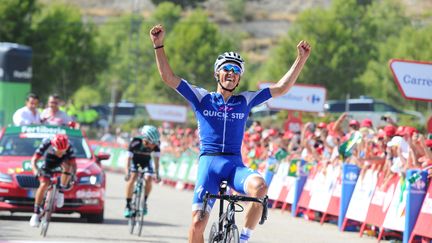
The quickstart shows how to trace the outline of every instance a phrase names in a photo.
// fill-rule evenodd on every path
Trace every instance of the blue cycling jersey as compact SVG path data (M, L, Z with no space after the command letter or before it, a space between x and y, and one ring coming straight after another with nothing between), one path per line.
M222 95L216 92L209 92L204 89L190 85L186 80L182 80L177 88L177 90L185 99L189 101L195 113L197 119L200 139L200 148L201 154L222 153L230 153L236 155L241 155L241 148L245 125L247 119L251 108L264 102L271 98L269 87L255 92L248 91L232 96L225 102Z

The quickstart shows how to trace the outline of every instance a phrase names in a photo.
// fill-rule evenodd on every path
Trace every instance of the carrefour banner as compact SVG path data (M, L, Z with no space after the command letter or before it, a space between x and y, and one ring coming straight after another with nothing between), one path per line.
M425 62L419 61L407 60L391 59L390 62L390 67L394 77L396 83L403 96L407 99L421 100L426 101L432 101L432 62Z
M407 186L407 201L406 210L405 225L403 237L403 242L408 243L410 238L411 232L412 232L416 222L426 194L427 186L427 172L418 170L407 170L407 181L406 179Z
M320 112L324 111L324 104L326 100L326 90L324 87L315 85L294 85L286 94L279 97L270 99L266 104L272 109L295 110L299 111L316 112ZM259 86L260 89L266 88L274 84L272 83L261 83Z
M187 109L185 106L177 105L155 104L146 104L145 106L150 117L153 120L172 122L184 123L186 122L187 114Z
M354 190L356 185L360 170L358 166L350 164L343 164L342 173L342 192L340 202L338 225L339 229L342 230L343 221L344 221L347 210Z

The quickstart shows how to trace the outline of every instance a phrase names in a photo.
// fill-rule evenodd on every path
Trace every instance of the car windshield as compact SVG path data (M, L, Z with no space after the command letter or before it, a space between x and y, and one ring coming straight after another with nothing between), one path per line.
M37 138L31 137L22 137L18 134L5 134L0 141L0 156L32 156L41 143L44 138L38 137ZM88 145L83 137L75 137L69 136L69 139L74 147L75 151L76 158L91 158L90 150Z

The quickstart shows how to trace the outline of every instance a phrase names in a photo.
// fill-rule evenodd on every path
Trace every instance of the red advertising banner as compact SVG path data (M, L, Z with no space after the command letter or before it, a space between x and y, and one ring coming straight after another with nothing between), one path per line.
M387 183L386 185L383 185L384 181L383 175L380 175L378 179L377 187L374 192L368 211L365 222L362 224L362 230L366 224L382 227L387 211L391 203L399 180L399 176L395 174Z

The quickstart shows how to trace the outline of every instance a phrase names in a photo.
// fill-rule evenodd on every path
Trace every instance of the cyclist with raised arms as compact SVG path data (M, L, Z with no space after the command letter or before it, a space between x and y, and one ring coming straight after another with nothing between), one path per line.
M208 214L200 220L200 210L210 211L215 201L210 201L208 207L204 210L202 203L203 197L207 191L212 194L217 194L221 180L227 180L229 186L235 190L249 196L263 198L267 192L266 183L260 174L244 166L241 156L241 147L246 121L251 108L264 102L273 97L277 97L286 93L294 84L310 54L311 48L307 42L301 40L297 46L297 58L287 73L275 84L267 88L252 92L243 92L237 95L233 94L240 81L245 69L245 63L241 56L234 52L226 52L218 56L214 65L214 75L217 82L217 92L208 92L207 90L190 85L187 81L175 75L170 66L163 48L165 31L162 25L156 25L150 31L150 37L154 46L157 65L162 79L167 85L175 90L188 100L194 110L198 123L200 139L200 152L198 174L195 186L192 209L192 222L189 232L189 242L198 243L204 243L203 233L209 218ZM240 238L241 242L247 242L253 230L259 221L262 211L262 205L255 203L251 203L246 212L245 225L241 232Z
M147 169L145 173L145 201L146 203L152 188L152 179L155 174L156 181L160 181L159 172L159 164L160 150L159 146L160 140L160 136L159 132L155 126L146 125L141 128L140 135L131 139L128 150L129 154L125 168L126 178L126 205L124 215L126 218L131 217L132 212L131 209L131 203L133 192L134 184L138 176L138 168ZM152 165L150 161L153 156L156 174L153 169ZM144 214L147 215L147 207L144 207Z
M51 138L47 138L43 140L39 147L35 152L31 160L31 164L34 175L38 176L40 184L35 194L34 213L30 220L30 226L34 227L38 227L40 223L40 218L44 196L49 186L51 178L53 174L53 170L59 167L62 167L62 175L61 175L59 192L56 199L56 207L59 208L63 207L64 201L64 190L68 188L71 176L76 173L76 164L74 148L70 142L67 135L63 134L56 134ZM41 157L45 157L42 165L39 170L36 164Z

